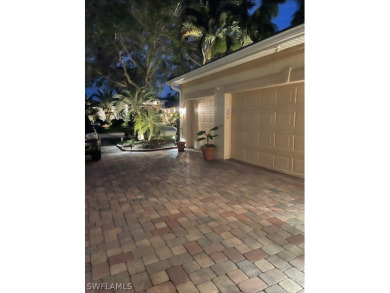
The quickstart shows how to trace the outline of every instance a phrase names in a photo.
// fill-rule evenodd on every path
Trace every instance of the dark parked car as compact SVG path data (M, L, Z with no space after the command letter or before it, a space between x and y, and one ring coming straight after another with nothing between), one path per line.
M92 156L92 160L96 161L101 159L101 141L99 136L88 117L86 115L85 124L85 153L86 155L90 155Z

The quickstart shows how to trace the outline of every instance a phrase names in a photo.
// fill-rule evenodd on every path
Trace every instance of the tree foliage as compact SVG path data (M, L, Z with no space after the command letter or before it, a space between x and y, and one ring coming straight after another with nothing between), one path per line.
M198 1L183 1L182 25L181 38L189 43L195 44L201 53L202 64L209 62L213 58L236 50L253 42L249 37L245 28L246 23L248 20L248 8L253 7L253 1L249 1L203 0Z
M140 115L136 116L135 119L135 131L139 131L137 132L142 135L148 133L148 141L150 141L152 137L153 137L158 134L158 133L161 129L162 116L154 109L149 107L141 111Z
M295 0L297 3L299 7L297 11L294 13L293 18L291 22L291 25L294 26L304 23L304 0Z
M249 27L250 35L253 40L258 41L269 37L273 35L279 31L277 25L272 22L272 19L279 15L279 5L286 2L286 0L262 0L260 7L254 11L249 23Z
M157 91L162 82L169 78L172 73L172 68L179 67L177 58L173 57L173 52L178 51L179 43L178 38L180 27L178 23L180 14L180 6L178 1L168 0L164 1L140 0L102 0L98 1L86 1L86 80L92 80L95 85L109 84L119 90L126 89L131 91L139 89L141 94L150 90Z

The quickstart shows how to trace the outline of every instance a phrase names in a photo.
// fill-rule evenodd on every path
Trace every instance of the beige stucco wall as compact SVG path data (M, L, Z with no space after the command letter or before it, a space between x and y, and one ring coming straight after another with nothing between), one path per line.
M254 60L196 80L180 85L180 105L185 108L185 112L182 116L182 139L186 141L187 147L194 147L194 141L196 138L194 131L194 100L209 97L214 97L215 113L214 121L215 125L227 125L218 131L219 136L215 138L214 142L217 146L216 155L216 159L226 159L230 158L230 128L231 94L237 92L268 87L278 85L288 84L296 82L302 82L304 79L304 45L302 44L297 46Z

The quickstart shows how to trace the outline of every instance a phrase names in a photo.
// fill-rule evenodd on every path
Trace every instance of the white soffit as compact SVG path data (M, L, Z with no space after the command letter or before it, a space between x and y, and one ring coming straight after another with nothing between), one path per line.
M168 81L167 84L171 86L177 86L224 70L274 53L304 43L304 24L302 24L259 42L244 48L236 52L205 65L178 77Z

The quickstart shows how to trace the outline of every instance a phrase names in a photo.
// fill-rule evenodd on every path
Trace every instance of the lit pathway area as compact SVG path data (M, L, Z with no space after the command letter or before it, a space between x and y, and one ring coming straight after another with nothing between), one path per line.
M96 162L86 158L86 292L145 292L149 293L234 292L304 292L304 180L232 160L204 161L200 152L186 149L182 154L174 150L141 153L119 151L113 146L103 148L102 160ZM102 282L107 290L88 290Z

